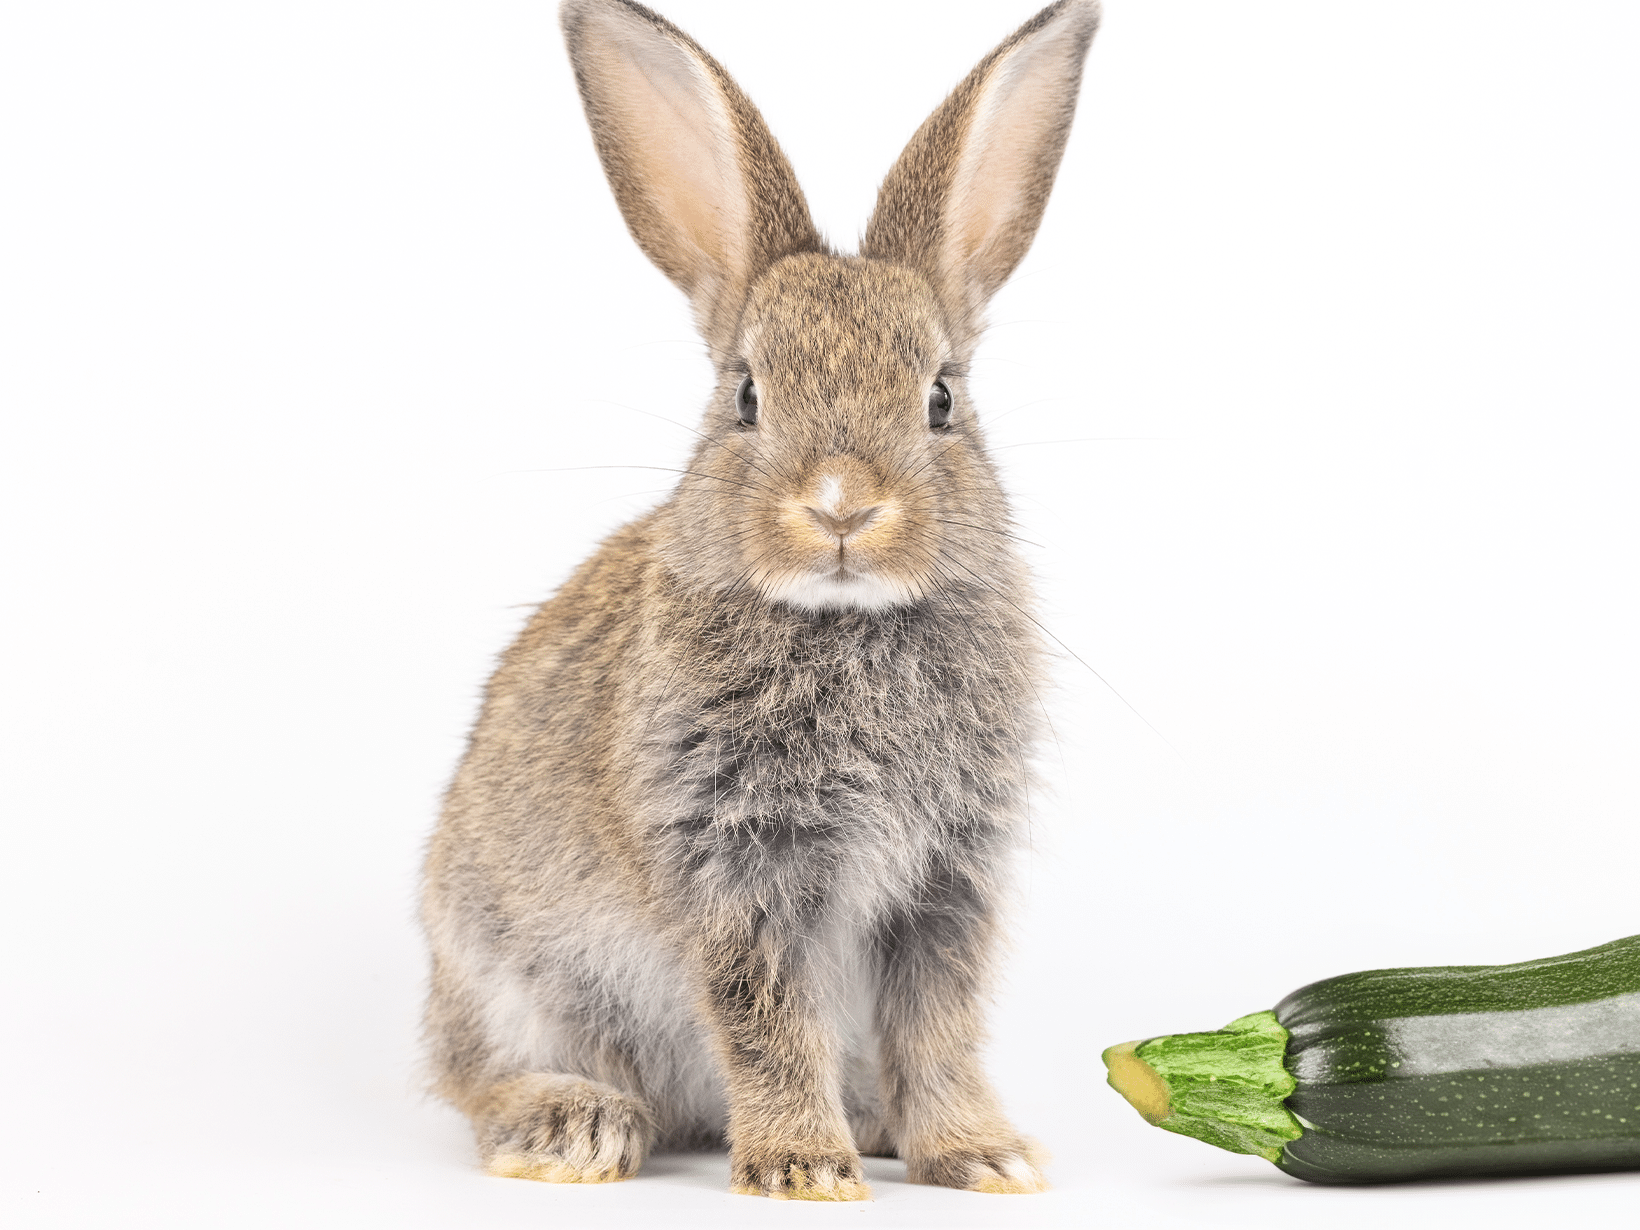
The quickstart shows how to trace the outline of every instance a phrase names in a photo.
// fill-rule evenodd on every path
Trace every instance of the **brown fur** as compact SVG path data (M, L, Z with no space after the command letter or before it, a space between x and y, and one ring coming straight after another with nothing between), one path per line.
M993 53L921 130L887 182L861 258L823 253L790 170L756 112L717 64L662 18L628 0L566 0L563 22L601 158L635 238L693 300L720 373L689 468L666 504L612 536L533 618L498 667L428 855L424 912L434 959L427 1022L437 1090L470 1116L491 1172L558 1181L600 1181L632 1175L649 1147L729 1141L733 1190L800 1199L863 1199L859 1152L902 1155L913 1180L988 1191L1037 1191L1044 1184L1027 1145L1004 1118L978 1061L1008 848L1018 837L1036 723L1039 656L1025 575L1011 549L1010 514L961 379L982 302L1016 264L1035 230L1057 162L1096 10L1077 0L1052 5ZM662 142L644 136L655 107L705 128ZM925 409L934 380L951 388L951 424L932 428ZM755 425L737 417L734 392L748 375L759 393ZM1014 152L986 148L985 127Z

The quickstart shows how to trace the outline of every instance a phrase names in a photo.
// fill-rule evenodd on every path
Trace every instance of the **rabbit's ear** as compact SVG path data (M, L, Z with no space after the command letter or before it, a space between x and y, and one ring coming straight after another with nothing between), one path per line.
M1037 230L1068 136L1086 54L1100 17L1097 0L1060 0L1037 14L987 56L920 128L884 182L861 246L862 255L910 263L931 278L958 323L971 327L977 313L1019 264Z
M632 235L651 260L689 296L708 340L717 343L751 280L771 262L793 252L821 250L822 245L791 167L755 108L721 66L684 33L648 9L629 0L563 0L560 18L582 99L602 164Z

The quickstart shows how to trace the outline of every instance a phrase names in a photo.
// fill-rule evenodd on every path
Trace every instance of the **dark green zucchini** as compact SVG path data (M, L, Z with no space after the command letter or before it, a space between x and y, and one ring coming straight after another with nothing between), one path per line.
M1264 1157L1298 1178L1325 1183L1364 1183L1438 1177L1640 1169L1640 935L1581 952L1514 965L1366 971L1320 981L1291 994L1273 1010L1241 1018L1221 1031L1154 1038L1105 1051L1110 1083L1153 1124L1229 1149Z

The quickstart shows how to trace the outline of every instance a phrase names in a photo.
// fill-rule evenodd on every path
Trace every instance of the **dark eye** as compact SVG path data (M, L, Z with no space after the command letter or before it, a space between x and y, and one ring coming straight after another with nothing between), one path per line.
M928 420L930 428L943 428L949 425L952 411L953 399L949 389L943 381L936 381L931 388L928 399Z
M750 375L746 375L739 384L735 397L736 409L741 423L748 426L756 425L758 414L758 395L756 387Z

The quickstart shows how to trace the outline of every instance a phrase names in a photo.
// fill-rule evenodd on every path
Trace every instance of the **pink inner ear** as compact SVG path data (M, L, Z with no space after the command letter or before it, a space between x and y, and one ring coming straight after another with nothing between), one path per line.
M644 246L657 248L657 262L685 273L692 288L711 278L741 273L740 238L746 231L746 202L732 122L720 92L708 71L689 53L640 21L602 12L589 20L587 59L607 105L606 118L618 129L612 135L623 152L624 169L653 207L653 216L638 223Z
M1079 72L1082 48L1073 22L1062 20L1014 50L992 74L979 98L953 179L947 211L945 265L985 294L997 288L1025 253L1053 174L1053 147L1063 139Z

